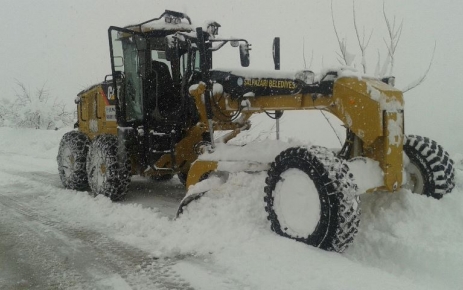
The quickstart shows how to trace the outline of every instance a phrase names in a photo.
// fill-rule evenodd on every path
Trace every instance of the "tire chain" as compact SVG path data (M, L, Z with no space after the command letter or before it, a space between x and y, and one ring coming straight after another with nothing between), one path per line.
M86 166L86 158L89 148L90 142L88 137L84 134L80 132L76 131L71 131L64 134L60 142L58 155L57 158L59 175L62 182L65 188L79 190L84 190L88 188L88 184ZM61 158L60 157L63 153L64 147L65 149L67 144L75 154L76 158L74 166L74 174L68 179L66 179Z
M335 240L332 244L333 250L337 252L342 252L346 250L349 245L353 242L354 237L358 232L361 212L359 196L357 194L357 187L353 179L353 174L349 172L349 167L345 161L336 157L334 153L326 148L317 146L312 146L308 148L323 163L329 174L329 178L333 181L338 197L340 214L338 214L339 225L336 231Z
M405 142L404 146L409 146L414 148L424 156L431 166L433 173L433 178L435 182L435 190L437 194L443 195L451 192L455 185L454 176L455 178L454 166L454 162L446 151L439 145L435 141L428 138L414 135L408 135Z
M280 163L286 158L291 156L298 155L302 158L317 163L317 161L324 167L320 169L325 171L325 177L328 179L325 185L334 187L330 191L335 193L338 197L339 205L338 221L339 221L335 236L328 250L339 252L343 252L353 241L353 237L357 234L360 220L360 213L359 198L356 194L357 188L353 180L353 176L349 171L348 165L342 160L336 157L333 152L324 147L314 146L308 147L295 147L287 149L277 156L274 162L272 162L266 181L267 186L265 188L266 196L263 198L266 203L265 209L269 214L268 219L273 221L279 224L276 214L268 205L273 206L273 200L271 184L271 179L277 178L276 165ZM272 221L272 230L276 231Z
M87 157L87 171L90 172L91 168L91 160L93 152L94 151L101 153L106 152L110 154L104 157L106 163L107 171L112 172L108 179L111 182L107 182L103 194L114 201L120 200L127 192L130 181L130 170L131 172L130 164L125 148L119 148L118 140L116 136L107 134L103 134L96 137L93 141L90 147L89 153ZM91 188L93 192L95 189Z

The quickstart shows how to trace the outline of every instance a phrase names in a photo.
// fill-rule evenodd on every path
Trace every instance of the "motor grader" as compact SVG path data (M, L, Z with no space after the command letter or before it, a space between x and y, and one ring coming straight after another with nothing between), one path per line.
M251 45L244 39L218 37L219 23L211 21L195 28L187 14L166 10L161 16L142 23L121 28L112 26L108 30L112 73L102 82L79 93L76 99L78 119L74 130L65 134L61 141L57 159L60 178L65 188L80 190L90 190L93 195L104 195L115 201L125 197L132 175L146 176L158 180L168 179L176 174L189 190L179 207L178 214L182 213L187 205L201 197L210 187L200 185L217 176L221 178L236 171L267 171L264 202L271 228L276 233L323 249L341 252L351 243L357 231L360 216L359 195L365 192L396 192L403 189L439 199L454 188L453 162L440 145L427 138L404 134L404 102L402 92L393 86L393 78L376 79L356 75L345 69L326 71L315 80L313 72L302 71L291 74L274 71L250 71L246 69L213 69L214 54L228 43L238 48L242 67L249 66ZM343 123L347 132L344 144L340 150L331 150L318 146L288 147L268 162L252 160L235 160L223 152L232 146L225 143L251 127L250 119L253 114L274 112L273 117L277 120L285 110L319 110L331 113ZM350 168L354 164L373 164L379 173L380 182L360 190L357 185L363 176L355 176ZM279 39L275 38L273 50L275 67L279 68ZM216 140L218 131L226 133Z

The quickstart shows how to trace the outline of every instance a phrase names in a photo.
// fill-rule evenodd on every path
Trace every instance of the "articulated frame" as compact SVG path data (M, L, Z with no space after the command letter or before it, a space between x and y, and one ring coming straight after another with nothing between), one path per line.
M213 96L213 98L224 113L232 114L240 110L243 115L240 122L235 122L233 127L231 123L214 120L214 130L236 130L231 132L239 133L240 129L248 120L252 114L272 110L311 110L315 109L327 111L338 117L355 135L355 139L360 145L357 150L353 150L349 158L360 156L366 157L378 161L384 173L384 187L370 189L370 191L379 190L397 191L402 184L404 127L403 118L403 97L402 92L378 80L365 78L360 80L356 78L343 77L338 79L334 83L333 92L331 96L316 94L303 94L250 97L238 100L232 99L221 93ZM200 161L193 164L195 172L206 172L215 170L218 166L212 161ZM206 89L205 85L201 84L189 92L196 98L196 104L201 104ZM207 128L207 117L204 105L199 110L203 127ZM195 184L202 174L196 173L188 179L187 186Z

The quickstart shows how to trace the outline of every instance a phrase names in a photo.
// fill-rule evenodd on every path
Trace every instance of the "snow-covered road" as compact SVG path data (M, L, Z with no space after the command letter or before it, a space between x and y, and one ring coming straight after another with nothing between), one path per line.
M60 209L50 208L47 204L49 193L59 194L62 190L58 175L48 172L43 159L17 154L8 154L0 153L2 162L0 173L1 186L0 194L0 289L163 289L191 289L190 285L171 269L177 258L169 257L159 259L140 249L113 239L103 231L96 231L84 224L80 224L78 220L70 222L53 214ZM143 194L150 191L142 180L134 182L134 194L123 203L142 202L146 208L152 203L168 215L173 215L184 190L180 185L167 187L172 196L163 195L163 185L157 187L158 194L147 201Z
M170 289L185 289L192 288L171 269L172 262L168 259L162 260L150 258L148 254L138 249L116 241L101 233L90 230L85 227L70 226L43 213L35 206L31 207L28 195L26 201L1 194L0 199L0 233L2 238L0 242L0 255L2 262L0 266L0 284L2 289L153 289L161 288L168 285Z
M270 230L263 206L263 189L265 174L233 174L227 183L188 208L186 213L178 220L173 220L177 204L185 192L176 179L160 184L137 177L131 185L128 199L120 203L113 203L103 197L93 198L86 193L62 189L56 169L55 158L60 137L66 131L15 130L0 127L0 289L327 289L463 289L463 205L462 172L457 170L457 186L451 194L439 201L402 191L396 194L381 194L367 195L362 198L362 214L360 232L353 244L344 254L329 253L276 235Z

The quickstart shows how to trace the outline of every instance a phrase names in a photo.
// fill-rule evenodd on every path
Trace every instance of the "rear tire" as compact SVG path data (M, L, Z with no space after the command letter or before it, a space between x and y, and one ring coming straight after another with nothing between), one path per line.
M119 148L117 136L107 134L103 134L96 137L91 144L87 158L87 165L88 181L92 192L95 196L100 194L108 197L113 201L120 200L127 192L127 188L130 181L130 165L125 148Z
M88 188L88 184L86 168L86 160L90 142L87 136L81 132L77 131L71 131L64 134L60 142L57 159L59 175L63 185L66 189L80 190L84 190Z
M352 242L358 230L360 212L359 199L355 194L356 188L353 182L352 176L346 163L338 158L331 152L325 148L312 146L308 148L297 147L288 149L279 154L271 165L266 182L265 191L266 195L264 199L272 230L278 234L325 250L343 252Z
M442 198L446 194L451 192L455 185L454 161L450 157L448 153L439 145L434 141L428 138L412 135L407 136L403 149L411 162L405 166L405 172L407 175L407 181L404 187L409 189L415 193L421 194L438 199Z

